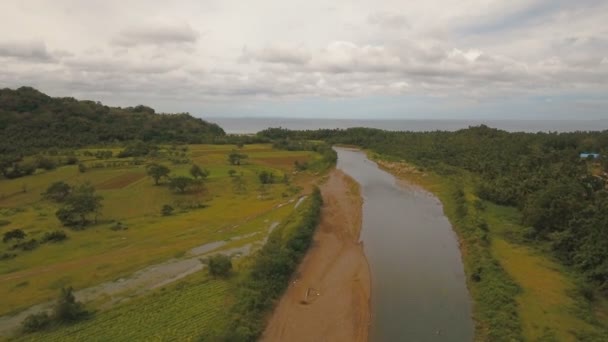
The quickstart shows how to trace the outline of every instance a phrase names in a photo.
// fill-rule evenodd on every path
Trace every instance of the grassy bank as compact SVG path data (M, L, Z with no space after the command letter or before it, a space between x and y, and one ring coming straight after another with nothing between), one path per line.
M249 260L250 265L239 281L235 296L235 302L228 314L228 325L220 326L214 331L209 331L200 338L205 341L254 341L259 338L263 331L267 317L278 299L284 292L294 271L312 242L312 238L319 221L322 202L322 197L317 187L303 205L303 209L293 215L279 228L272 233L264 247Z
M396 175L421 186L433 193L441 200L446 215L452 224L459 238L468 287L473 300L473 317L475 321L475 340L480 341L573 341L581 340L596 341L606 340L606 305L600 300L591 302L582 295L581 286L576 277L551 259L549 253L545 252L543 246L526 241L523 237L528 228L521 225L520 213L514 208L499 206L479 199L474 193L473 176L461 170L450 168L441 169L440 174L419 168L391 158L370 153L370 157L376 160L383 168Z

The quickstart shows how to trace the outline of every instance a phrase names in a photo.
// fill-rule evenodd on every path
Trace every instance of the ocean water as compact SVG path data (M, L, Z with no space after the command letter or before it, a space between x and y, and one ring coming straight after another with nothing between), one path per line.
M219 124L227 133L236 134L248 134L255 133L270 127L280 127L297 130L334 129L339 128L362 127L375 128L396 131L433 131L437 130L448 131L453 131L483 124L491 127L513 132L557 132L580 131L595 131L608 130L608 119L590 120L440 120L408 119L392 120L367 119L363 120L355 119L329 119L279 118L249 117L245 118L225 117L207 117L203 119Z

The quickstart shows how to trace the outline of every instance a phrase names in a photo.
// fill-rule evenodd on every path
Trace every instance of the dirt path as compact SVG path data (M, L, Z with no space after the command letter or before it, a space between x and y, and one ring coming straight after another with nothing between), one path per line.
M272 315L262 339L268 341L367 341L370 317L370 281L369 268L359 238L361 223L361 209L362 203L357 184L342 172L335 169L330 175L328 180L321 188L324 200L321 223L314 237L314 243L298 269L296 278L291 284Z

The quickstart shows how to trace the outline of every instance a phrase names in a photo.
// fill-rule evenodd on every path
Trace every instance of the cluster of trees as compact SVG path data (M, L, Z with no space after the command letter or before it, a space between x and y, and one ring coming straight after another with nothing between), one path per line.
M169 188L174 191L180 193L184 193L191 189L200 189L204 186L204 181L209 175L209 171L195 164L192 165L190 169L190 173L192 177L182 176L177 176L171 177L170 174L171 170L167 166L156 163L152 163L146 166L148 175L154 180L155 185L160 185L160 183L163 179L167 179Z
M219 126L193 117L189 113L175 114L157 114L152 108L141 106L123 108L106 106L98 102L77 100L73 98L52 98L31 87L22 87L18 89L0 89L0 154L18 156L52 146L59 148L86 146L137 140L148 142L210 143L218 139L223 140L226 134Z
M392 132L375 129L361 128L306 131L292 131L281 129L269 129L259 133L264 136L282 142L304 140L322 140L332 143L357 145L394 158L408 161L446 176L465 170L477 176L477 196L498 204L514 206L521 210L524 224L532 227L528 237L549 242L555 255L565 264L575 267L604 290L608 292L608 193L606 189L606 172L608 165L608 131L595 132L545 133L511 133L482 125L454 132ZM600 154L600 159L581 159L579 154L583 152L595 152Z
M82 229L87 225L91 223L97 223L97 219L102 207L101 201L103 197L96 194L95 189L91 184L87 183L74 187L62 181L58 181L50 185L44 193L42 194L44 198L62 205L56 212L56 216L61 222L65 226ZM93 218L91 221L91 215Z
M321 159L311 163L302 163L298 162L293 164L297 170L302 171L308 169L319 171L323 170L335 165L337 158L337 153L331 148L330 139L326 143L318 140L326 140L322 138L311 138L314 136L318 136L330 137L318 133L319 131L293 131L281 128L269 128L259 132L258 131L257 136L273 141L273 148L294 151L313 151L321 154Z
M312 238L319 221L322 202L322 198L319 189L315 189L308 204L307 204L292 223L295 229L276 229L270 236L266 244L253 256L253 263L249 271L245 274L238 287L236 295L236 301L229 312L230 318L229 323L219 331L207 332L203 339L227 341L256 341L263 331L266 316L273 306L276 300L287 288L290 279L298 264L312 243Z
M75 156L69 156L66 158L53 158L42 155L37 155L26 161L22 156L10 155L0 156L0 172L5 178L12 179L30 175L34 173L37 169L52 170L61 165L73 165L79 162Z

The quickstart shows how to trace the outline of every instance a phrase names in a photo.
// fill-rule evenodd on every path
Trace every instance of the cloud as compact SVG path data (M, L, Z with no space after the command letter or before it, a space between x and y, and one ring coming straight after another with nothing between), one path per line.
M385 28L392 29L396 29L411 28L408 19L404 15L396 13L376 12L368 16L368 22L373 25L377 25Z
M261 49L253 50L248 49L245 47L239 59L242 61L248 62L253 60L265 63L287 64L300 65L308 63L311 59L311 54L307 49L300 47L284 45L274 45L272 46L267 46Z
M129 47L143 45L157 45L180 44L195 44L199 38L200 34L187 24L160 24L158 25L153 25L139 26L127 28L121 31L112 39L112 43L119 46Z
M469 0L462 2L448 2L439 0L411 1L337 0L328 11L326 2L319 0L296 1L287 6L276 0L248 4L235 0L211 2L184 0L177 6L158 0L112 0L86 5L67 0L38 3L36 12L14 0L0 1L0 13L7 13L0 25L0 32L10 32L10 43L0 34L0 87L30 84L57 95L73 95L127 105L127 99L152 105L162 100L184 109L189 104L225 102L227 106L258 101L262 112L266 101L350 98L360 99L372 96L402 96L440 98L449 103L485 104L502 99L501 106L518 97L535 96L554 99L559 104L561 94L574 93L572 99L608 91L608 30L604 23L608 13L608 2L597 0L570 1L566 0ZM452 111L446 107L446 117ZM172 111L169 105L162 110Z
M46 44L40 41L6 41L4 42L0 42L0 57L7 57L32 61L44 62L54 60L53 56L47 51Z

